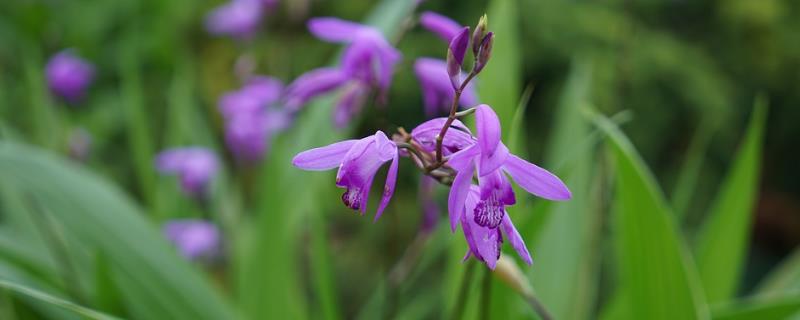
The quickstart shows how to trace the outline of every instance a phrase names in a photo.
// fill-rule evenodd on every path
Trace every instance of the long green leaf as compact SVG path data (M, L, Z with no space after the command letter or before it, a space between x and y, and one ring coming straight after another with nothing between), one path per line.
M784 297L765 299L760 298L741 301L735 301L721 307L717 307L712 309L713 320L779 320L786 319L793 315L797 315L800 310L800 296L794 295Z
M721 187L710 213L699 235L696 253L697 264L706 294L707 300L711 303L724 301L730 298L736 293L743 268L744 260L747 249L753 210L758 189L758 179L760 167L760 161L766 116L766 103L764 99L757 99L749 126L741 147L734 158L733 164Z
M51 295L28 287L0 279L0 287L14 292L20 294L31 297L44 302L54 305L82 316L88 319L101 320L114 320L118 318L84 307L63 299Z
M800 249L797 249L777 267L765 277L759 285L756 291L760 296L778 296L787 292L800 293Z
M664 198L654 178L630 142L607 118L597 116L597 125L607 133L609 145L616 161L616 196L612 221L615 239L619 282L628 294L626 304L635 319L705 319L709 317L693 264Z
M171 247L152 225L147 222L138 208L118 189L104 180L73 164L42 151L21 145L0 142L0 177L13 184L49 212L56 222L60 224L65 232L79 240L88 248L94 247L110 259L116 282L121 290L125 304L138 318L207 319L229 319L233 315L224 302L200 275L173 251Z
M248 315L254 318L305 318L306 308L299 277L296 258L297 242L296 221L315 208L315 201L309 201L317 196L321 187L329 186L332 180L329 175L304 172L291 167L291 157L304 149L325 145L346 138L353 130L339 130L333 127L331 116L333 100L324 98L305 108L305 112L297 119L294 129L274 144L267 165L262 169L259 210L260 214L257 223L257 237L254 248L258 248L245 265L239 280L245 309ZM390 39L397 35L403 22L415 6L415 1L395 0L382 0L365 22L379 28ZM330 295L335 293L329 292L322 294Z

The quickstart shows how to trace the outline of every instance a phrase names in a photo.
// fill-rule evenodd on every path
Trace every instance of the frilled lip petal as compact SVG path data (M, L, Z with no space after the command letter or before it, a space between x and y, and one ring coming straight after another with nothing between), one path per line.
M463 27L451 19L447 17L431 11L426 11L420 15L420 24L426 29L434 33L447 43L460 32Z
M474 215L473 211L477 204L479 197L477 187L473 185L470 189L465 202L466 211L461 218L462 228L469 247L469 251L478 259L484 262L490 269L494 269L499 258L500 250L502 243L502 235L498 228L493 229L482 227L474 222Z
M308 150L300 153L294 157L292 161L293 165L304 170L317 171L329 170L337 167L341 164L344 157L348 152L359 140L347 140L335 143L334 143L327 146Z
M561 180L553 174L547 171L514 155L510 155L503 165L503 170L509 174L515 182L528 192L543 198L556 201L567 200L571 199L571 192Z
M506 236L514 249L518 254L528 265L532 265L532 258L526 246L522 237L518 231L513 224L507 212L506 212L503 218L501 226L503 232Z
M372 31L370 27L356 23L332 17L322 17L320 18L314 18L309 20L307 25L310 32L320 39L331 42L350 42L366 31Z

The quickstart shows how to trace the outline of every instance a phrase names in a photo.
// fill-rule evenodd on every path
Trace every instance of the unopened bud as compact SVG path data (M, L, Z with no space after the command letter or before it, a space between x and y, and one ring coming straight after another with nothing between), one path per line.
M494 273L498 277L515 291L525 297L534 296L534 291L527 279L512 258L502 253L501 256L497 263Z
M457 34L450 42L447 55L447 71L454 89L460 88L460 76L464 58L469 42L469 28L465 27L462 31Z
M488 27L488 18L485 13L479 20L479 21L473 32L472 37L472 49L473 53L477 58L482 40L486 35Z
M474 73L479 73L483 69L490 59L494 36L493 32L488 32L481 42L481 43L474 68Z

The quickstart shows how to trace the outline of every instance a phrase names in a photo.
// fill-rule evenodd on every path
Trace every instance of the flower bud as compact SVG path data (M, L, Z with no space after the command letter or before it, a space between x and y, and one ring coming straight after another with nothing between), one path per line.
M466 27L452 39L449 45L447 56L447 71L454 89L460 88L460 77L461 69L466 51L469 44L469 27Z
M479 73L483 69L490 59L493 42L494 36L493 32L488 32L481 42L477 57L476 62L474 66L474 72Z
M477 57L479 52L482 41L486 35L488 27L488 18L485 13L480 19L478 24L475 29L472 35L472 50L475 57Z

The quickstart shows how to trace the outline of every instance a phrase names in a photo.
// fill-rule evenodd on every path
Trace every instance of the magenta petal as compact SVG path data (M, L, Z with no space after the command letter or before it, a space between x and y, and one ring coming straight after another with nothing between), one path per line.
M349 42L355 39L360 33L369 27L356 23L336 18L328 17L323 18L314 18L309 20L307 24L310 32L320 39L331 42Z
M494 153L488 155L485 153L481 153L480 163L479 170L479 176L484 176L490 174L498 169L505 163L508 158L510 154L508 149L503 143L499 143L499 144Z
M458 66L462 66L465 54L469 45L470 35L469 31L469 27L464 27L452 38L449 44L449 49L452 54L454 61Z
M375 222L379 219L390 200L392 196L395 189L397 179L399 156L395 151L395 155L390 166L387 176L386 181L383 192L382 198L380 203L375 217Z
M481 148L482 153L486 154L491 156L495 151L501 140L501 128L499 119L491 107L485 104L482 104L477 107L476 114L476 125L478 137L478 142Z
M571 198L571 193L567 187L558 177L547 171L512 154L508 158L502 168L513 178L513 180L528 192L543 198L551 200L567 200Z
M296 111L310 100L318 96L329 92L336 89L348 80L347 74L336 68L318 68L305 73L293 81L290 86L286 89L286 98L285 107L291 111Z
M358 140L346 140L340 142L334 143L327 146L308 150L300 153L294 157L292 161L293 165L304 170L319 171L332 169L338 167L342 162L344 156Z
M479 156L479 148L472 145L452 155L448 158L447 163L449 166L458 171L461 171L466 169L469 164L470 168L474 162L475 157Z
M420 24L426 29L434 33L447 43L460 32L463 27L448 17L433 12L427 11L420 15Z
M518 254L528 265L532 265L532 259L530 254L521 236L518 231L513 224L507 212L503 218L502 224L501 225L502 229L512 246Z
M448 209L451 226L451 230L455 232L457 226L460 218L463 213L467 196L469 192L474 169L471 161L466 167L461 170L459 170L452 184L448 199Z

